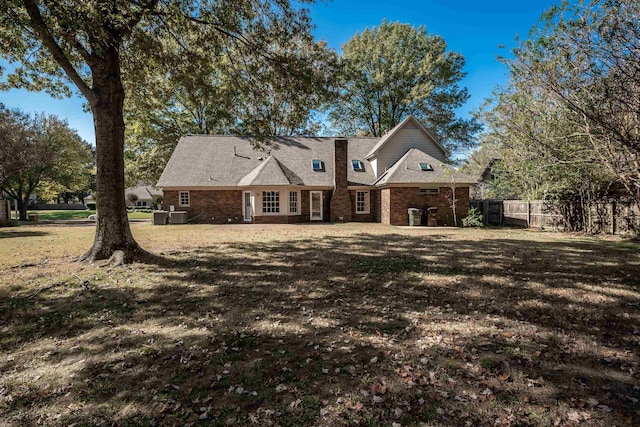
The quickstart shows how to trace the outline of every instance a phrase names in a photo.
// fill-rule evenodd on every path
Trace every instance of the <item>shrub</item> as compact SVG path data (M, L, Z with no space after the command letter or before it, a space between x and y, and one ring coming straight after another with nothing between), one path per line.
M469 209L467 217L462 220L463 227L483 227L483 218L481 213L475 208Z
M87 202L86 205L87 209L90 210L96 210L96 202Z

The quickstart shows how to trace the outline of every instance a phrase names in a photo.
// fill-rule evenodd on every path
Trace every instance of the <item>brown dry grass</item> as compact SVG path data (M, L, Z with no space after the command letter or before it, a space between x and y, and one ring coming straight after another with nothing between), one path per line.
M72 261L90 246L92 227L37 226L0 229L0 419L10 425L187 425L392 425L632 425L640 423L639 349L640 339L640 245L623 241L517 230L402 229L373 224L298 226L186 226L158 227L136 223L134 233L144 247L160 256L148 262L109 270Z

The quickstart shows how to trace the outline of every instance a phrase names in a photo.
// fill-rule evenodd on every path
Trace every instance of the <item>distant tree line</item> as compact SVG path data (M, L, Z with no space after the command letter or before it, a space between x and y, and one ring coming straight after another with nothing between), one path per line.
M70 128L67 122L54 116L42 114L29 115L19 110L10 110L0 103L0 190L17 201L20 219L26 220L29 197L34 194L43 200L62 199L66 202L75 197L83 199L92 188L95 168L93 150L89 144L80 138L76 131Z

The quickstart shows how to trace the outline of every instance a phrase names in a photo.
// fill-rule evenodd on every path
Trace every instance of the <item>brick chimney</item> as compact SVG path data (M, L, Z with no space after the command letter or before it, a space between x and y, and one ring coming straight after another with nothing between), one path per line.
M351 212L352 214L351 199L347 187L348 183L347 176L348 159L347 158L347 149L348 141L345 139L335 139L334 162L334 189L330 203L330 218L331 222L344 222L351 221Z

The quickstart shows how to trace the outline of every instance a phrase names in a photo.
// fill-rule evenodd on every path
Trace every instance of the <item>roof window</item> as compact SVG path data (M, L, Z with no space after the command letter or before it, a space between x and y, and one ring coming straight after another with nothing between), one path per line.
M353 160L351 161L353 169L353 170L359 172L364 171L364 166L361 160Z
M324 164L322 160L317 159L313 159L312 162L312 167L314 171L323 171L324 169Z
M419 165L421 170L424 171L432 171L434 170L431 164L427 163L420 162Z

